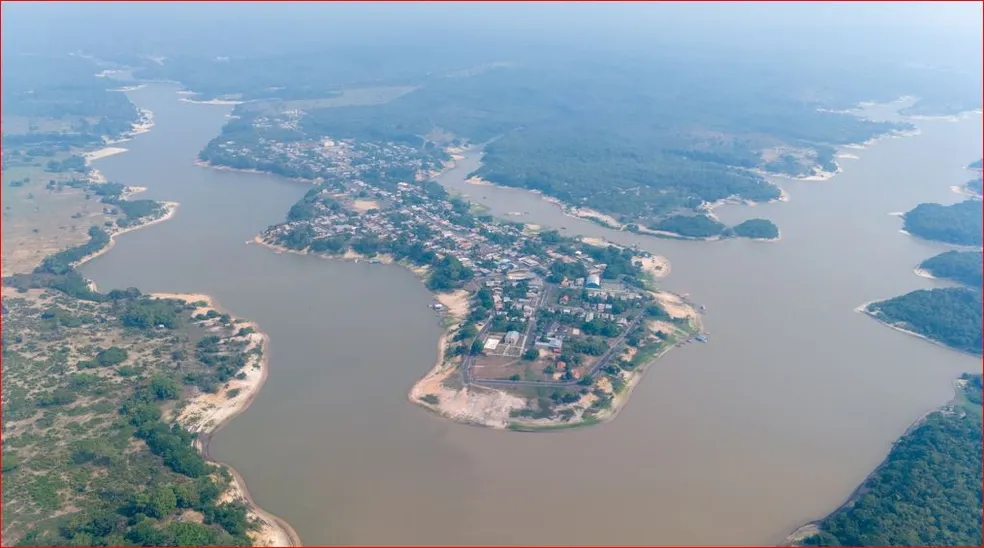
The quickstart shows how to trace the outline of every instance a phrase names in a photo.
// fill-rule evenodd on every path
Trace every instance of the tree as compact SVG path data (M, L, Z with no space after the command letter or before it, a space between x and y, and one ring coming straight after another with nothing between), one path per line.
M476 339L471 345L470 353L473 355L477 355L482 353L484 348L483 344L480 340Z
M524 352L522 358L528 361L532 361L536 360L539 356L539 351L535 348L531 348Z
M169 377L155 376L150 383L150 389L157 399L166 400L177 399L181 392L181 385L175 380Z
M176 496L172 488L168 486L160 486L154 490L151 499L150 504L148 509L150 514L160 519L166 518L177 508L177 501Z
M100 351L95 358L99 365L104 366L111 366L121 363L127 359L128 355L127 351L116 346Z

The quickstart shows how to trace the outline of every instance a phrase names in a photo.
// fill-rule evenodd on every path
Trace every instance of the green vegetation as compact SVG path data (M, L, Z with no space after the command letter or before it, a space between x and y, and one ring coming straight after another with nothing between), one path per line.
M898 326L960 350L979 354L982 350L982 296L980 291L964 288L942 288L927 290L918 290L890 299L874 303L868 306L869 312L877 318L889 324Z
M816 167L831 169L835 145L862 141L901 125L863 120L852 115L818 111L815 102L803 100L785 84L780 87L746 83L749 79L727 63L698 72L688 63L659 56L646 60L635 57L584 52L576 64L559 51L542 50L535 55L524 54L522 63L504 63L492 70L478 71L465 77L429 76L401 70L400 83L420 83L415 89L376 104L339 104L322 91L323 100L298 101L294 98L332 87L309 87L305 82L325 80L334 63L326 60L315 73L287 77L266 59L252 63L179 60L145 70L156 75L167 73L210 95L220 90L252 97L273 93L238 74L228 74L233 64L262 80L273 78L284 100L237 106L236 115L202 153L202 159L217 164L311 178L316 174L281 152L261 158L232 154L221 146L234 141L236 149L256 149L261 138L284 143L315 142L326 136L361 143L397 143L416 147L422 154L438 157L446 144L487 143L483 164L475 174L498 184L537 190L571 204L587 206L617 217L622 222L639 222L649 227L668 216L695 211L702 203L734 197L761 202L779 198L779 190L750 169L764 168L794 175L809 173ZM299 123L272 128L256 120L304 104ZM705 222L685 233L694 238L715 235L723 228ZM708 70L729 81L727 86L708 86L703 83ZM212 65L214 79L190 66ZM294 56L287 64L310 64L313 59ZM666 87L667 77L678 84Z
M464 267L458 259L447 254L446 256L436 261L432 270L427 280L427 287L434 291L445 291L453 289L463 282L471 279L475 275L470 268Z
M115 291L98 301L83 301L61 292L35 290L4 297L3 348L3 441L4 481L2 508L6 542L33 545L250 545L248 533L253 527L241 502L218 502L231 477L223 470L207 463L191 444L196 436L162 417L185 393L219 384L221 364L195 351L203 328L211 329L209 339L231 363L245 364L244 343L232 325L225 326L218 315L200 327L188 317L193 307L180 302L147 299L135 291ZM153 329L163 319L170 329Z
M64 275L70 273L74 264L86 257L99 251L109 243L110 239L108 234L100 227L92 226L88 232L90 239L87 243L57 253L45 259L42 264L35 272L39 274L45 273L56 275Z
M931 240L960 245L981 246L984 232L984 218L982 214L981 201L967 200L956 204L948 206L932 203L923 203L905 214L903 228L912 235Z
M981 375L965 375L961 393L974 409L961 406L933 413L899 440L887 458L859 489L853 501L826 518L819 524L820 534L807 538L803 544L829 546L896 546L900 545L981 546L982 480Z
M978 251L967 252L955 251L947 251L923 261L918 267L928 272L935 277L949 279L965 285L980 288L982 284L982 253Z
M734 234L740 237L759 239L775 239L779 237L779 230L777 226L769 220L757 218L759 219L749 219L737 225L732 228Z
M706 215L676 215L668 217L650 226L650 229L674 233L687 238L708 238L720 235L726 229L725 225Z

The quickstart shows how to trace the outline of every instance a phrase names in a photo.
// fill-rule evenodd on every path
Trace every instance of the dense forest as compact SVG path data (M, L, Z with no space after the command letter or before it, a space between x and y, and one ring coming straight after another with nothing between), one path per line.
M934 413L896 442L888 457L860 488L855 501L824 519L819 525L821 533L805 540L806 545L842 546L897 546L901 545L980 546L982 542L981 514L982 510L982 462L981 375L964 375L959 399L964 398L968 403Z
M982 350L982 296L979 290L964 288L938 288L940 289L920 290L869 305L867 310L877 318L890 324L899 326L959 350L979 354Z
M392 79L389 83L415 86L412 92L397 95L386 103L319 108L316 101L308 104L297 128L275 130L264 138L291 141L305 136L404 143L419 146L438 135L445 136L442 144L458 139L473 143L487 143L483 164L475 174L502 185L535 189L574 205L592 207L622 220L652 224L669 215L697 208L700 204L734 196L758 202L777 198L780 190L746 168L764 167L796 175L811 172L814 167L832 168L833 145L860 141L901 126L818 110L815 105L748 82L734 73L734 67L723 67L719 78L735 75L726 95L701 83L707 74L673 58L650 59L585 53L577 64L564 55L546 50L516 63L498 63L467 73L435 73L427 77ZM253 121L263 116L263 110L242 104L217 141L254 142ZM659 78L644 68L660 67ZM693 93L680 95L679 88L693 88ZM287 94L305 93L302 85ZM771 150L768 162L762 155Z
M779 229L775 224L766 219L749 219L731 228L734 234L740 237L759 239L775 239L779 237Z
M952 244L978 246L982 245L982 233L984 233L984 216L982 210L981 202L976 200L968 200L948 206L934 203L924 203L919 205L905 214L903 228L911 234L923 238Z
M708 238L721 235L726 228L723 224L712 218L706 215L675 215L663 219L649 227L654 230L669 232L674 233L687 238Z
M951 250L927 259L920 264L919 268L926 271L935 277L949 279L965 285L980 288L984 282L982 278L982 253L978 251L972 251L964 252Z

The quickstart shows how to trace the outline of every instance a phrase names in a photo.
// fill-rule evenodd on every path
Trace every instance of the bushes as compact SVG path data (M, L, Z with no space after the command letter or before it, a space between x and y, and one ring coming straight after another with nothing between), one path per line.
M127 359L128 355L127 351L116 346L113 346L98 353L96 357L96 362L101 366L112 366L121 363Z
M64 275L71 272L72 265L87 256L100 250L108 244L110 240L109 235L99 227L93 225L88 232L90 239L87 243L67 249L46 258L39 267L35 269L35 273L48 273L58 275Z

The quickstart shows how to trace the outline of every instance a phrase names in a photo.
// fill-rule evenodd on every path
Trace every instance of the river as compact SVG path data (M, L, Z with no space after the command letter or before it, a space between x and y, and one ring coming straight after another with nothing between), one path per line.
M913 266L945 248L900 233L901 219L888 215L926 201L953 203L961 198L948 188L971 178L963 166L981 156L981 115L971 115L958 122L925 120L917 137L882 140L841 163L845 172L826 182L782 181L790 202L717 209L726 224L757 216L772 218L782 231L780 242L683 242L617 232L571 217L528 191L465 184L465 176L479 164L478 153L471 153L439 181L498 213L529 212L519 220L634 245L669 257L673 271L661 284L708 307L704 322L711 342L674 350L652 367L617 420L603 425L554 433L524 434L469 427L445 421L408 402L407 389L434 364L440 328L425 287L401 266L339 262L274 252L245 242L283 216L309 185L273 176L208 169L193 164L197 152L218 133L232 107L181 102L175 86L154 85L128 93L136 106L153 110L157 126L123 145L130 150L95 163L110 180L150 188L139 196L182 203L173 220L120 236L115 249L85 265L81 272L104 289L135 286L146 292L204 292L234 315L255 320L270 336L270 378L251 407L213 437L211 454L241 471L257 504L291 523L305 544L776 544L799 525L834 509L885 456L894 440L920 415L952 397L952 379L963 371L980 371L980 360L891 330L853 310L865 302L940 284L914 275Z

